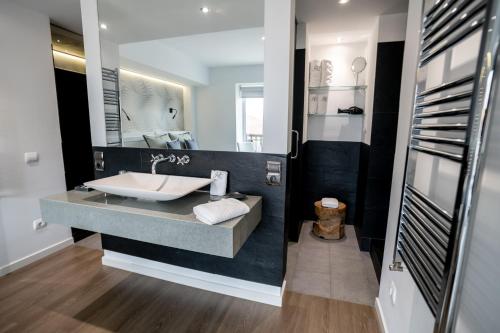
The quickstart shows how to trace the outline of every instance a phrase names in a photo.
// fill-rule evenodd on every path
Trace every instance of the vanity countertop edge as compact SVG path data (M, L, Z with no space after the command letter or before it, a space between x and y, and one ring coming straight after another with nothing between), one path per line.
M162 202L152 202L110 195L97 191L84 192L74 191L68 191L40 199L40 206L43 220L49 224L58 224L159 245L207 254L230 258L234 258L247 239L261 221L262 213L262 196L248 196L242 201L250 207L250 213L215 225L208 225L197 220L192 211L193 207L201 203L209 202L209 192L197 191L177 200Z

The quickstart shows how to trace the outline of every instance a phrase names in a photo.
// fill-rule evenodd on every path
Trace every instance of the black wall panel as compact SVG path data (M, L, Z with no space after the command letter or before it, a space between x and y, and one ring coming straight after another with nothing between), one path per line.
M314 202L320 200L324 197L334 197L347 204L347 209L346 224L354 224L356 217L356 206L358 191L358 176L360 160L360 142L322 141L317 141L311 140L306 142L305 147L305 168L303 188L304 190L304 213L305 219L311 220L315 220L316 216L314 212Z
M404 48L404 42L387 42L378 44L375 82L372 126L370 146L364 145L362 149L363 159L367 165L360 177L364 178L362 182L366 184L363 192L364 198L361 210L363 215L356 223L356 230L361 250L370 250L372 256L380 256L383 252L384 241L386 232L393 169L393 165L396 143L403 56ZM382 258L373 261L382 262Z
M198 253L126 239L103 234L103 248L166 263L255 282L278 286L282 285L286 267L287 241L285 219L287 156L283 155L225 152L150 149L94 147L94 151L104 151L105 172L96 172L96 179L117 174L119 170L142 172L151 172L151 154L165 154L173 153L179 156L186 154L190 156L191 161L188 165L180 166L166 162L157 166L157 173L201 177L209 177L212 169L225 170L229 171L228 191L237 191L252 195L263 196L263 216L261 222L237 254L235 258L231 259ZM268 160L282 162L282 186L270 186L265 183L265 167Z

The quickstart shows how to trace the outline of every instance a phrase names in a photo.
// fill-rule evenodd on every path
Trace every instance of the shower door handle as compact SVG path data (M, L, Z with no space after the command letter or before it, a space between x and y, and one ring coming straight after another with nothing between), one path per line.
M298 131L296 130L292 130L292 137L294 133L296 136L295 140L296 144L296 150L294 155L292 155L291 159L296 159L298 158L299 150L299 138L300 136Z

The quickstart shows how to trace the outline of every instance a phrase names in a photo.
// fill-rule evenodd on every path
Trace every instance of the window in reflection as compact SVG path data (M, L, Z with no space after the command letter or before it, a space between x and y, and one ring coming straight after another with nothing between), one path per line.
M237 139L237 145L238 151L249 152L262 152L263 134L264 105L263 92L263 84L239 84L237 87L237 97L236 101L237 119L236 127Z

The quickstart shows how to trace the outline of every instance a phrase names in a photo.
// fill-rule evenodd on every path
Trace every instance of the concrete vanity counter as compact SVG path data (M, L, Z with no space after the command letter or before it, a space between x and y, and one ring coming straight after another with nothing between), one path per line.
M208 192L197 191L177 200L160 202L152 201L145 201L105 194L98 191L84 192L70 191L41 199L40 203L43 220L48 223L59 224L159 245L224 257L233 258L261 220L262 198L258 196L249 196L243 202L249 206L250 212L243 216L226 221L216 225L208 225L196 220L192 210L194 206L210 201Z

